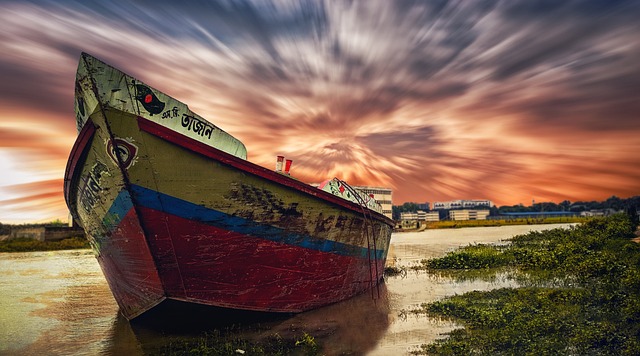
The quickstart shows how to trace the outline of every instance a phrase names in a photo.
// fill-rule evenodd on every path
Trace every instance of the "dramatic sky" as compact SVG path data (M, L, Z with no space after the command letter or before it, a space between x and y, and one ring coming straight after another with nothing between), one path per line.
M194 111L243 141L253 162L272 169L278 153L294 160L292 174L303 181L316 182L336 176L353 184L392 187L394 203L488 198L498 205L551 201L603 200L613 195L624 198L640 193L640 1L507 0L503 1L338 1L129 1L0 1L0 223L68 219L61 189L65 165L76 135L73 102L75 72L81 51L88 52L183 102Z

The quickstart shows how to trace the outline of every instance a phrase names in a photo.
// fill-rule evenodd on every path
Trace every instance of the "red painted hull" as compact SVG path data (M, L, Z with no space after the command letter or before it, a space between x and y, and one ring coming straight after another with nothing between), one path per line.
M143 220L150 222L166 220L167 224L153 224L147 230L150 248L156 258L158 270L168 297L179 300L239 309L276 312L299 312L339 301L368 289L371 285L370 270L362 267L365 262L357 258L342 256L253 237L198 223L150 209L141 209ZM377 260L372 268L377 270L381 277L385 261Z

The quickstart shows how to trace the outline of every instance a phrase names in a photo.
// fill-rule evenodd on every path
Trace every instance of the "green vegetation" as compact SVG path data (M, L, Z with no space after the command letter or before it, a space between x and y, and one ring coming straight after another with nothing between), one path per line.
M519 225L547 224L568 223L577 223L586 221L589 218L581 217L548 217L546 218L533 218L511 219L501 219L479 220L471 220L459 221L443 220L435 222L423 222L427 229L442 229L451 228L474 227L487 227L496 226Z
M438 302L423 305L412 312L457 319L466 327L453 331L447 338L422 347L418 354L569 354L640 355L640 244L631 241L637 226L628 215L620 214L607 218L593 219L571 229L556 229L513 237L511 244L502 246L478 245L470 246L437 259L423 261L423 267L432 271L446 269L482 269L488 273L509 267L519 273L519 280L527 286L520 288L506 288L485 292L476 291L450 297ZM541 278L548 283L541 284Z
M83 232L79 232L77 236L56 241L40 241L33 238L21 237L3 240L0 240L0 252L21 252L44 251L61 250L91 248L88 242L83 236ZM69 224L58 219L47 223L29 224L12 225L0 223L0 235L5 235L4 238L11 234L13 229L36 228L66 228ZM72 236L76 233L70 235Z
M32 239L21 238L3 241L0 241L0 252L19 252L42 251L78 249L90 248L88 241L85 238L77 237L75 238L70 238L58 241L40 241Z
M68 222L64 222L58 219L52 221L44 223L35 223L13 224L4 224L0 222L0 235L5 235L10 233L13 228L19 228L42 227L64 227L68 226Z
M11 225L8 225L0 223L0 235L6 235L10 234L11 230Z
M402 205L398 206L392 206L392 217L397 220L400 219L400 213L405 212L415 212L421 209L419 204L411 202L407 202Z
M640 196L636 196L625 199L620 198L616 196L611 196L611 197L602 202L592 201L584 201L572 202L565 200L559 203L547 202L532 203L532 206L525 206L521 204L510 206L502 206L497 209L496 213L531 212L558 211L564 211L579 212L593 210L611 209L617 211L626 211L640 206Z
M248 355L319 355L319 347L313 337L305 332L297 339L288 340L283 338L279 335L275 334L262 341L251 341L239 338L234 338L224 335L220 331L216 330L194 341L181 341L173 342L163 349L155 353L162 355L239 355L243 354Z

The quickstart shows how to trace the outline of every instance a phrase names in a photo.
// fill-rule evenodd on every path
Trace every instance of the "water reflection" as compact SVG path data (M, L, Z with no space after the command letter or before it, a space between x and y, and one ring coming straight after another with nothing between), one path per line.
M287 330L298 328L307 328L308 332L316 337L320 344L325 346L323 352L330 355L341 354L363 354L373 349L385 334L390 324L392 313L390 309L390 295L387 284L383 282L380 286L380 293L378 298L377 292L372 293L366 292L349 300L295 316L274 326L273 331L284 333Z
M374 348L388 328L390 315L388 291L384 283L380 285L380 294L367 292L348 300L311 311L299 314L284 316L280 314L262 314L248 313L240 318L221 312L227 317L221 317L220 311L215 308L200 307L173 303L162 310L172 315L152 315L130 323L125 318L118 316L114 322L111 334L106 344L110 347L102 351L108 354L138 353L143 354L151 354L166 353L172 344L197 341L206 334L219 333L223 336L229 336L259 343L267 341L276 335L285 340L299 340L305 331L313 336L318 343L323 346L322 352L327 355L346 354L363 354Z
M0 283L3 290L1 308L3 316L0 331L0 353L9 353L13 355L96 353L110 329L110 325L117 309L103 276L90 251L77 251L41 252L34 253L0 254Z

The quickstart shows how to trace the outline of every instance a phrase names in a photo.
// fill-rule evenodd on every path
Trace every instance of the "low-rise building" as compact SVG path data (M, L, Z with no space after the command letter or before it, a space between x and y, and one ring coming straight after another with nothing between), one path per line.
M434 210L464 209L469 208L485 207L488 208L492 207L493 205L492 201L488 200L452 200L454 201L434 202L433 207Z
M73 237L80 237L84 236L84 231L80 228L76 227L56 226L34 226L30 227L13 227L7 239L16 239L20 238L27 239L31 239L41 241L57 241Z
M617 211L613 209L591 209L593 210L580 212L580 216L589 217L596 217L609 216L614 214L618 212Z
M489 210L469 210L466 209L462 210L449 210L449 216L450 220L486 220L490 212Z
M416 212L400 212L400 220L405 221L439 221L439 212L427 212L420 210Z
M400 215L400 220L402 221L406 221L423 220L425 212L420 210L416 212L401 212Z
M432 211L434 212L429 212L425 214L425 221L434 222L436 222L440 220L439 213L436 211Z

